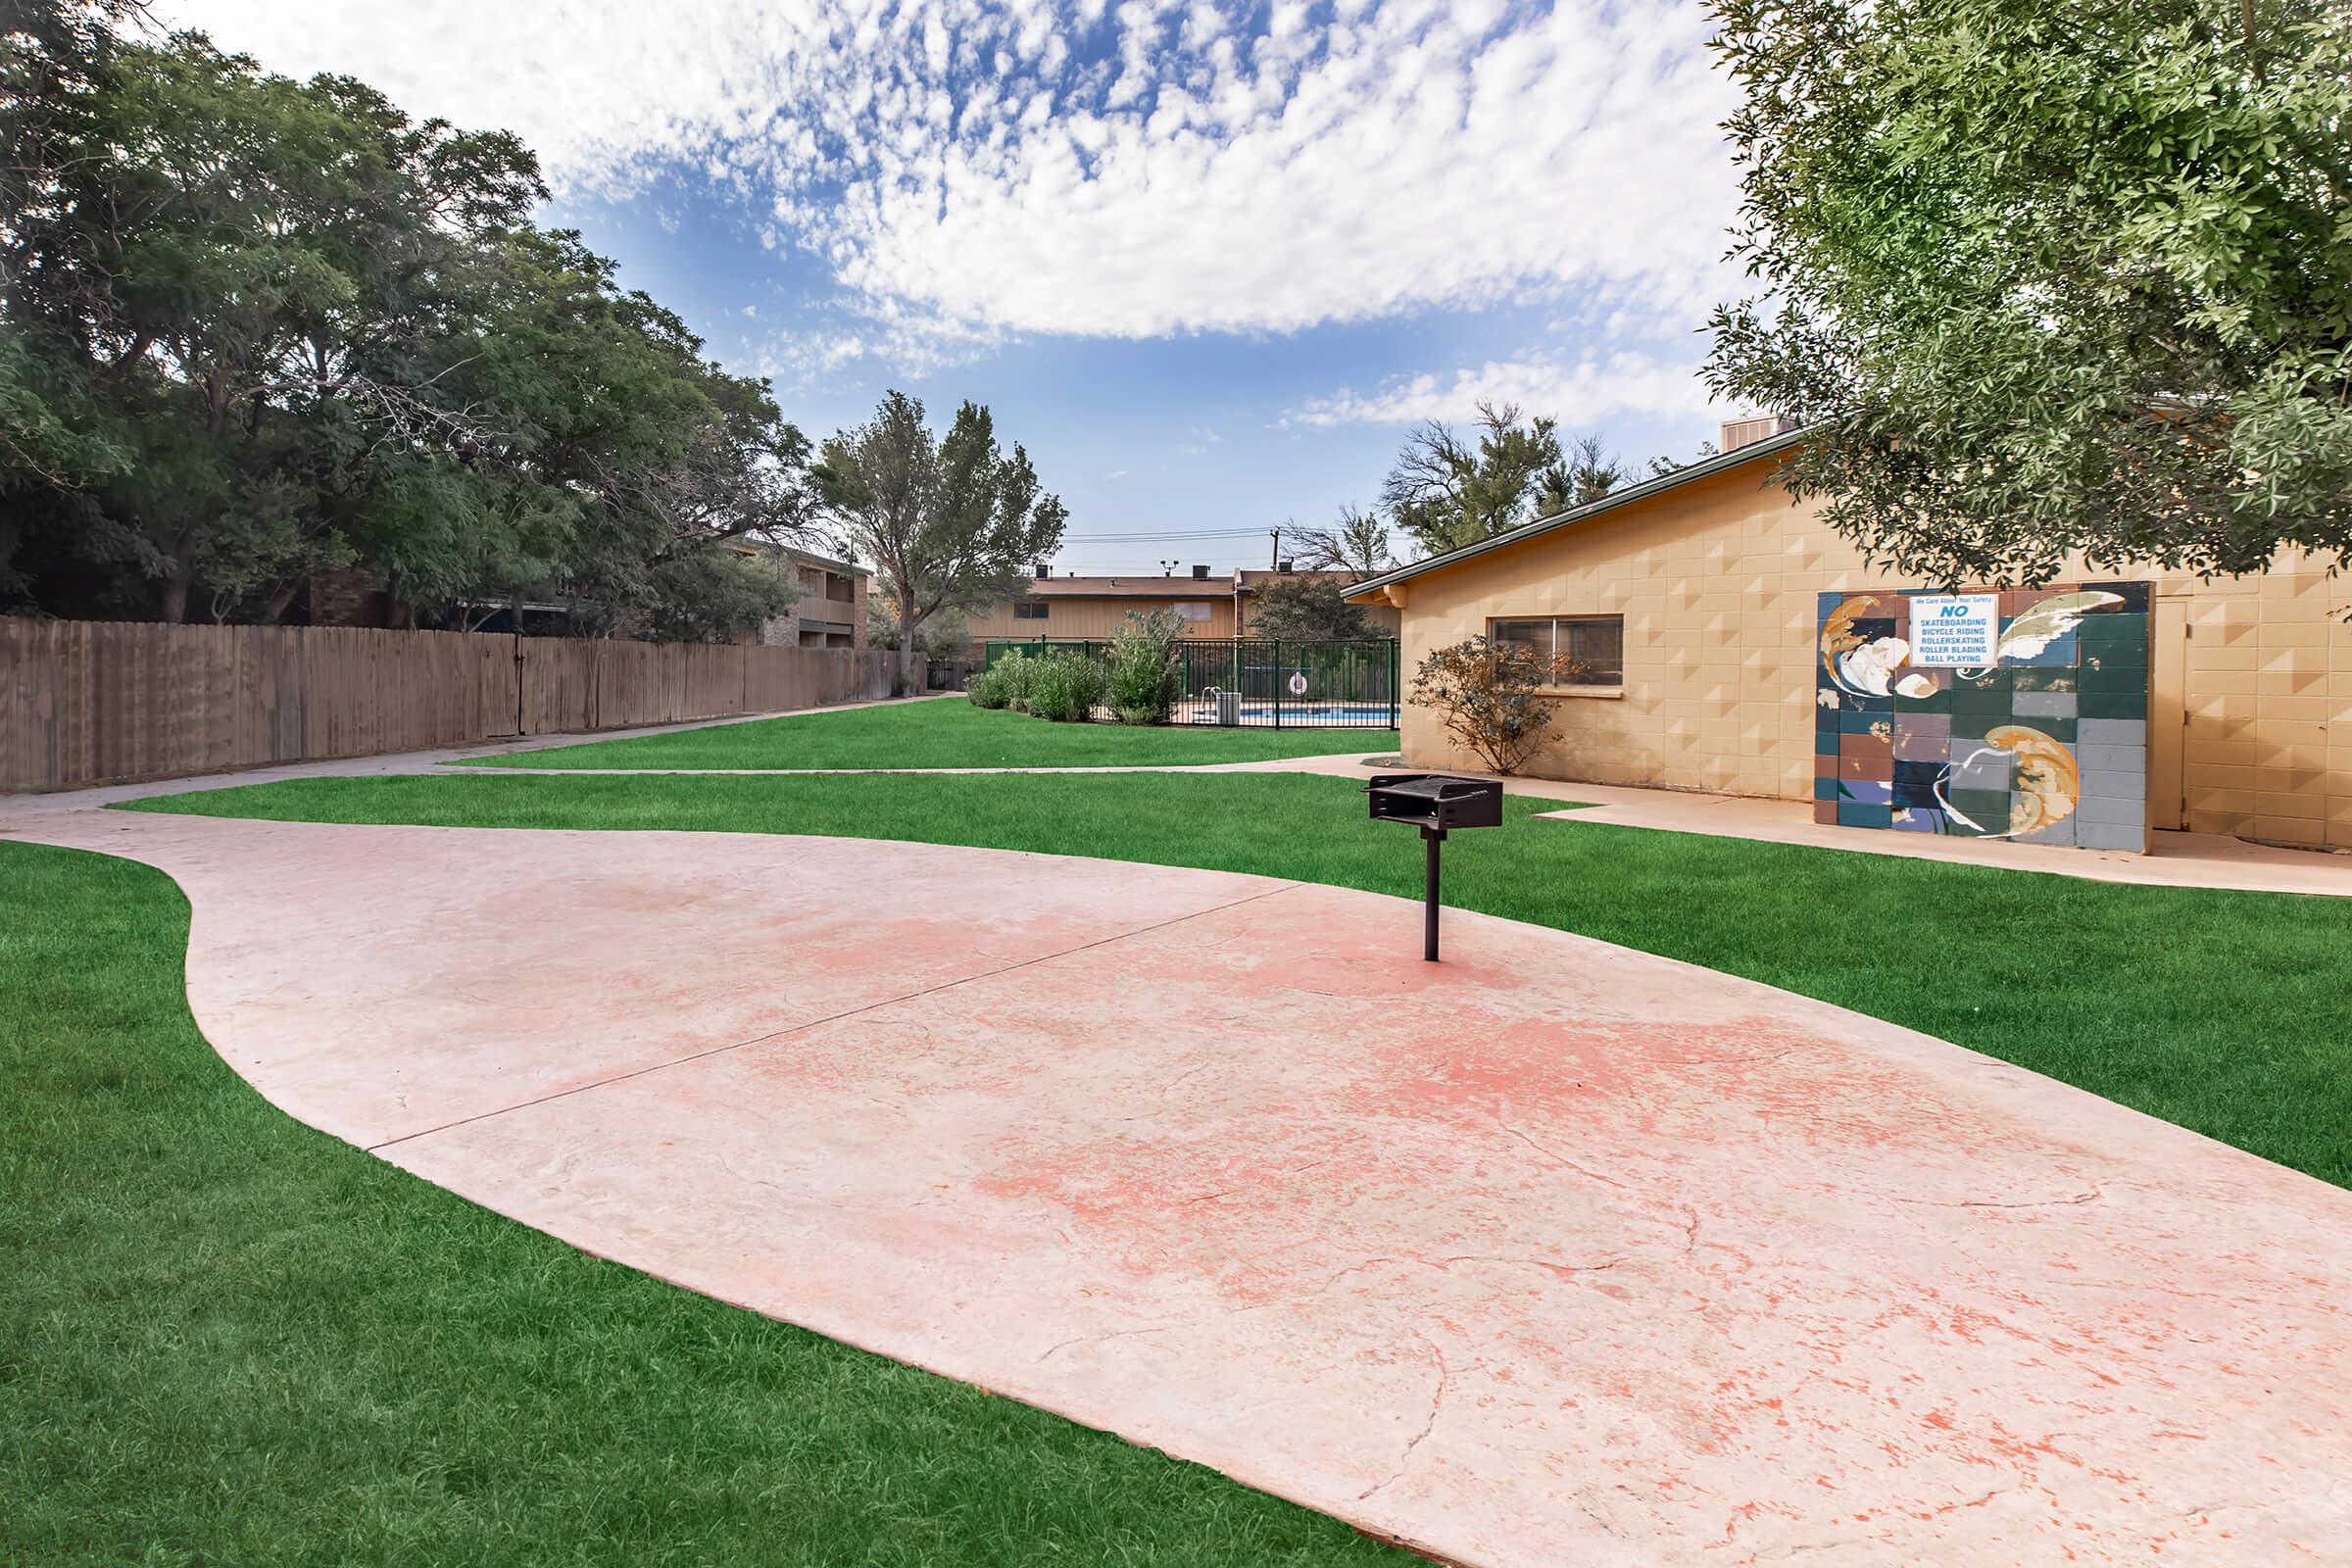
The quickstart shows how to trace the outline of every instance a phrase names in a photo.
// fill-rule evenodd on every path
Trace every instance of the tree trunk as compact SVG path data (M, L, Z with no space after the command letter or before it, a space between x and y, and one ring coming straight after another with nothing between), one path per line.
M176 624L184 622L193 579L193 564L182 559L175 562L167 577L159 610L159 618L168 623Z
M916 624L914 601L912 594L903 595L900 602L899 673L898 690L893 695L904 695L911 691L911 664Z

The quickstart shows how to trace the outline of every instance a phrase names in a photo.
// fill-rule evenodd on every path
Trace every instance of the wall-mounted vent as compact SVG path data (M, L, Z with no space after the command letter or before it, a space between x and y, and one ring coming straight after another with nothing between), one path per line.
M1727 453L1795 430L1799 422L1791 416L1764 415L1741 418L1721 420L1719 431L1719 451Z

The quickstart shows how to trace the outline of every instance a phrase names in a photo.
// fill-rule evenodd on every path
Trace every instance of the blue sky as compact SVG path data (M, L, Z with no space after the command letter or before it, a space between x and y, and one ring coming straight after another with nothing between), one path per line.
M1729 98L1704 50L1705 19L1692 5L1332 0L1220 5L1211 0L892 0L876 5L765 0L415 0L397 7L330 0L178 0L164 15L293 75L331 69L369 79L416 113L517 131L540 152L555 193L545 220L577 227L637 285L678 310L730 368L769 375L788 414L815 438L865 416L887 387L922 396L942 426L961 398L986 402L1072 511L1062 570L1153 570L1160 560L1263 565L1275 525L1325 523L1343 503L1366 504L1414 420L1466 417L1482 397L1555 416L1567 434L1596 431L1629 459L1690 454L1722 416L1693 378L1708 305L1740 289L1721 260L1736 185L1718 128Z

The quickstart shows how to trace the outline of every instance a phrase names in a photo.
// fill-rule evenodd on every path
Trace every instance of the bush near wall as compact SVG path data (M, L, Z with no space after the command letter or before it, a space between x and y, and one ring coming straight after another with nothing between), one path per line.
M977 707L994 710L1026 710L1031 678L1039 662L1014 649L1004 654L970 678L967 687L968 699Z
M1109 650L1106 679L1109 704L1121 722L1132 725L1165 724L1169 719L1180 689L1179 649L1186 633L1186 623L1171 610L1128 612Z
M1028 711L1055 722L1083 722L1092 719L1094 710L1105 697L1105 679L1101 666L1092 659L1079 653L1053 655L1035 662L1036 666L1029 679Z

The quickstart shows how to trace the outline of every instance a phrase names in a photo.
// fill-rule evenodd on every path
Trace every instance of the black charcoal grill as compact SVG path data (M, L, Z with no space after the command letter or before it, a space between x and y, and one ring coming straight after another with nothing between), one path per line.
M1500 826L1502 788L1499 782L1436 774L1391 774L1375 776L1365 788L1372 819L1418 826L1426 847L1424 960L1438 962L1441 857L1440 846L1449 830Z

